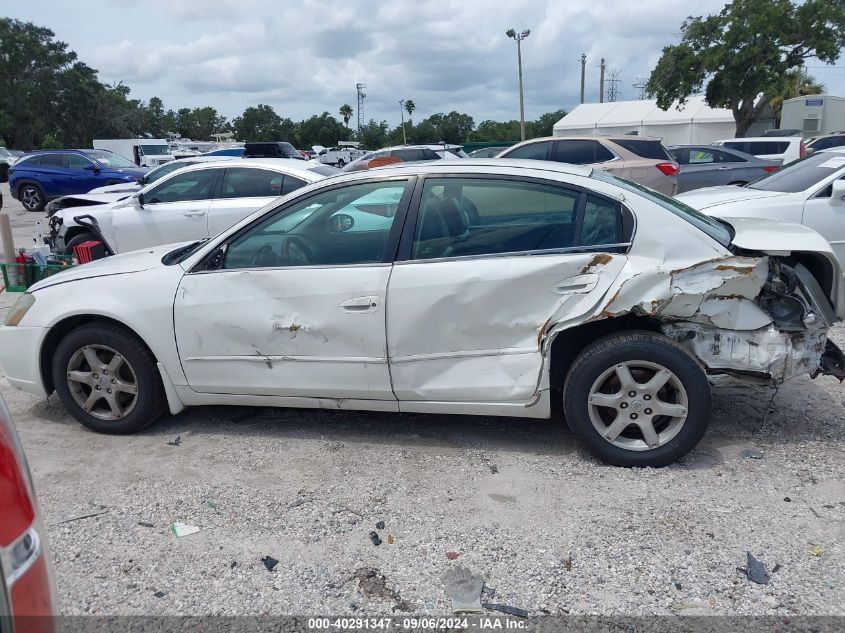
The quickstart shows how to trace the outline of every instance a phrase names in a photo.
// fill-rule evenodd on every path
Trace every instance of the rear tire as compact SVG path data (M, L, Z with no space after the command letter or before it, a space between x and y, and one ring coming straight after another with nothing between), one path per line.
M84 232L75 236L65 244L64 254L70 256L74 255L74 247L87 241L90 241L98 239L94 235L88 232Z
M25 183L18 188L18 199L26 210L32 212L42 211L45 207L46 201L45 197L41 189L38 185L30 183Z
M97 432L109 434L127 434L137 432L154 422L164 412L166 401L163 387L153 354L134 333L117 325L99 322L82 326L71 331L59 342L52 359L52 376L56 391L70 414L85 426Z
M567 375L564 387L564 409L568 425L594 456L611 465L629 467L661 467L674 462L685 455L697 445L707 428L711 414L711 396L709 383L703 370L697 361L686 349L664 336L650 332L631 331L608 336L593 342L575 359Z

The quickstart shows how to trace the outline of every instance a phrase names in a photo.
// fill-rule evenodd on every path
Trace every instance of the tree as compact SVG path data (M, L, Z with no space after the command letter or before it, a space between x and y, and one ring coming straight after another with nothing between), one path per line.
M310 147L314 145L333 146L340 140L348 139L349 130L326 111L320 115L313 115L307 119L300 122L297 127L297 141L300 147Z
M344 125L348 128L350 120L353 114L353 109L349 104L345 104L340 107L339 112L344 121Z
M361 142L365 148L374 149L385 147L388 135L388 125L386 121L378 122L371 118L369 122L362 126L360 130L357 134L357 140Z
M782 85L778 94L769 101L779 128L780 124L783 102L794 97L816 94L823 94L826 90L825 86L817 81L814 77L805 74L799 69L794 69L787 72L783 79Z
M736 127L736 137L742 137L782 85L783 78L790 69L802 66L807 58L816 57L825 63L834 63L845 45L845 3L840 0L806 0L798 5L789 0L734 0L717 15L687 18L682 25L680 43L666 47L650 76L647 88L657 99L657 105L666 111L676 99L681 105L691 95L701 90L706 81L705 95L708 106L732 109Z
M464 143L467 139L474 126L474 121L472 117L468 115L453 111L447 114L438 113L430 116L421 123L422 126L426 121L430 124L434 131L437 138L430 141L431 142Z
M246 108L241 116L234 119L233 124L237 138L247 142L280 140L279 135L282 120L271 106L263 104L252 106Z
M404 110L408 113L409 119L413 116L412 115L416 108L414 101L410 99L406 99L404 105Z

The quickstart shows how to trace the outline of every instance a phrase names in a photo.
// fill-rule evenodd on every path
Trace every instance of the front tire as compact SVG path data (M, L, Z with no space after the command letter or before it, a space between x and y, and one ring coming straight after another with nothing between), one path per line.
M74 255L74 248L78 245L88 241L96 240L97 238L92 234L88 232L84 232L75 236L65 244L64 254L70 256Z
M125 434L137 432L154 422L164 411L166 400L154 356L137 336L125 328L109 323L92 323L72 330L60 342L53 356L52 376L56 391L68 411L83 425L97 432L109 434Z
M661 467L677 461L696 446L707 429L711 413L711 396L709 383L703 370L697 361L686 349L664 336L649 332L626 332L599 339L582 351L571 366L564 385L564 411L570 428L596 457L611 465L629 467Z
M32 212L42 211L45 207L46 201L45 197L40 187L34 184L23 184L18 191L18 199L26 210Z

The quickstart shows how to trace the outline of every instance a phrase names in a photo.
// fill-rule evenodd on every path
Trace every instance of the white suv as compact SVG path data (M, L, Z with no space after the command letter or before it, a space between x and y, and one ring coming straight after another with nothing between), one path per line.
M800 136L790 137L752 137L728 139L716 141L713 144L750 154L762 159L776 160L786 164L804 157L806 153L805 145L803 140Z

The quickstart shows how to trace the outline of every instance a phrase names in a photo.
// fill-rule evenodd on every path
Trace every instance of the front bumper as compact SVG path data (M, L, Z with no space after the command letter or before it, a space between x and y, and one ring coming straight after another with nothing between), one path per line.
M43 382L40 369L40 350L49 329L43 327L7 326L0 326L0 364L6 373L7 379L12 386L18 389L41 396L47 395Z

